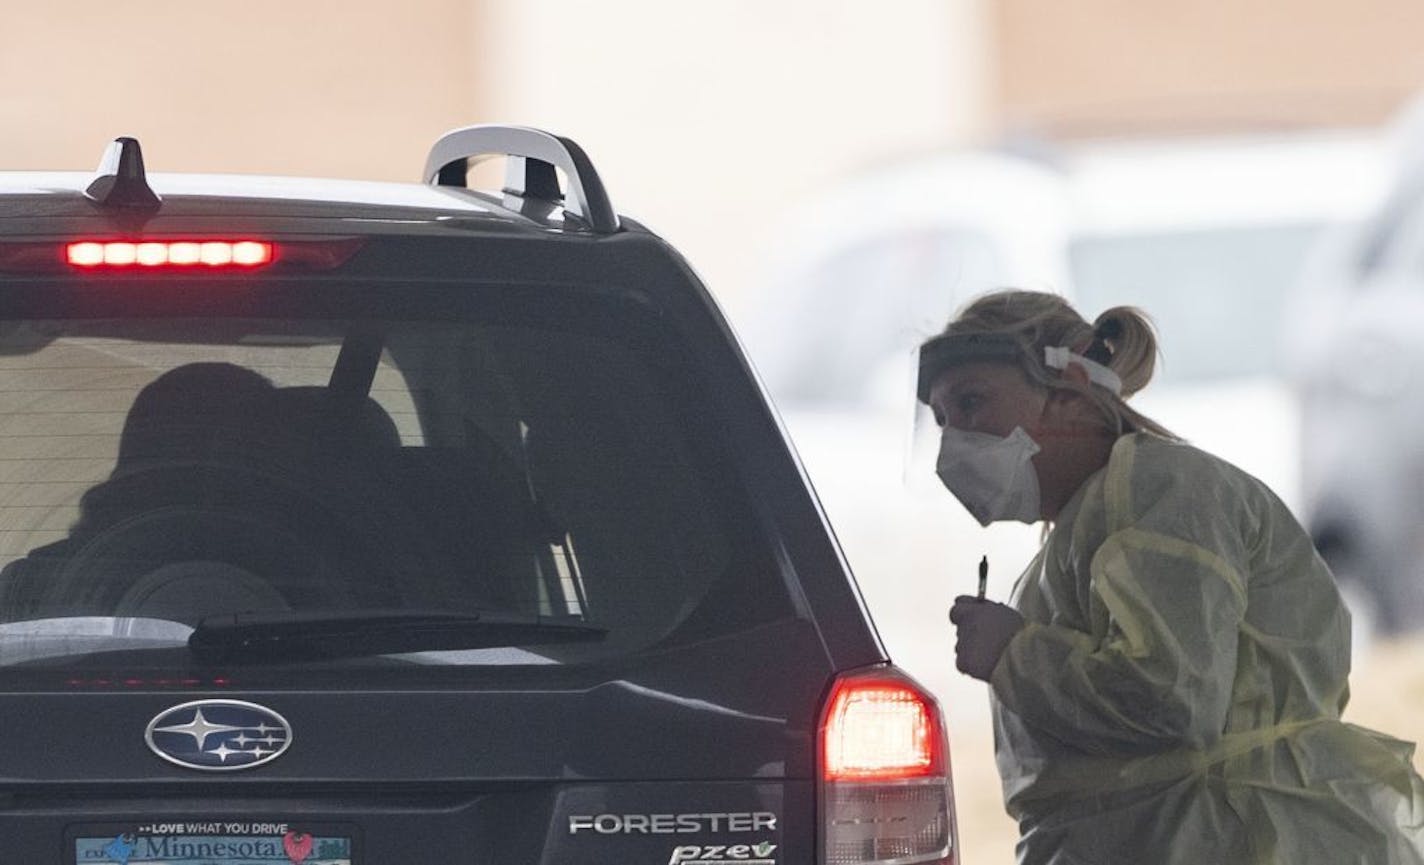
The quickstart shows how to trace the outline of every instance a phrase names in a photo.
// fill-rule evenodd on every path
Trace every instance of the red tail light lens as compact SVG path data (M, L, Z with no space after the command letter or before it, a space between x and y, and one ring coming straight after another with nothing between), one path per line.
M934 706L917 690L894 680L886 682L842 680L832 695L824 733L824 779L829 780L890 780L928 775L936 771L943 762Z
M887 865L891 863L955 863L955 823L947 744L939 708L927 691L895 668L886 667L838 678L826 703L820 733L821 759L820 784L822 861L828 865Z
M87 239L67 241L29 241L0 243L0 272L48 274L64 272L184 274L250 272L274 266L283 270L332 270L346 263L365 243L365 239L346 237L313 240L213 239L196 238L127 240L115 239Z
M164 267L169 266L218 267L258 267L272 263L275 250L270 242L250 240L230 241L219 240L201 241L111 241L103 242L89 241L68 243L65 248L65 262L76 267Z

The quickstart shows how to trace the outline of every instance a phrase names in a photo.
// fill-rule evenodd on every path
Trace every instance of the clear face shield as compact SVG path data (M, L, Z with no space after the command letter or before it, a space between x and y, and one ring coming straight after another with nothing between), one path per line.
M999 333L947 334L936 337L923 344L916 353L915 405L907 472L920 473L927 467L933 474L934 454L941 434L929 403L932 387L944 372L957 365L974 362L1022 363L1032 356L1032 349L1012 335ZM1062 346L1044 348L1041 363L1050 375L1071 365L1080 367L1091 385L1100 387L1115 395L1121 394L1123 386L1120 377L1105 365ZM929 451L928 462L923 457L927 447Z
M946 371L965 363L1002 363L1020 366L1037 360L1049 377L1071 366L1080 367L1090 385L1117 394L1123 389L1119 377L1106 366L1062 346L1041 348L1042 355L1009 333L943 335L925 342L916 354L914 415L905 470L907 487L931 489L956 512L943 523L940 535L962 588L967 574L982 555L997 565L990 580L989 593L1003 597L1008 587L1004 571L1015 577L1042 541L1042 524L1038 520L1036 476L1033 480L1032 502L1026 498L1018 475L1028 467L1025 459L1037 451L1037 443L1014 441L1016 435L989 443L979 442L974 448L976 458L972 464L958 463L971 473L990 472L995 483L961 481L959 492L951 493L938 476L942 431L929 404L932 389ZM972 516L959 498L965 497L981 510L977 518ZM948 459L963 458L962 444L946 455Z
M990 599L1008 600L1014 582L1036 553L1041 541L1041 528L1018 522L996 522L985 528L947 488L936 473L942 432L928 403L931 388L944 372L959 364L974 362L1022 363L1030 349L1015 337L1005 334L940 335L927 341L913 353L912 374L906 382L913 414L905 447L904 482L915 509L913 579L929 584L917 597L935 597L947 607L958 594L978 594L981 562L986 563L985 591Z
M905 479L907 485L943 487L936 475L936 465L942 432L929 402L931 388L944 372L957 365L973 362L1019 363L1026 357L1027 347L1017 338L1007 334L985 333L981 334L944 334L928 340L915 352L913 416L906 450Z

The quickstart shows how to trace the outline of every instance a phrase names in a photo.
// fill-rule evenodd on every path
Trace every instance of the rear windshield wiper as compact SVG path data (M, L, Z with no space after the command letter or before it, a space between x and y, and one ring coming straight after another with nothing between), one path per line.
M350 611L241 613L203 618L189 637L188 646L194 656L205 663L315 660L443 650L460 650L603 640L608 630L574 617L554 617L505 612L467 612L391 609L367 609Z

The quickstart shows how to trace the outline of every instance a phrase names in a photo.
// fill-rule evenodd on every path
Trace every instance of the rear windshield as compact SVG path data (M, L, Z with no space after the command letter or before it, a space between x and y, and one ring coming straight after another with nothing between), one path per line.
M218 301L141 299L141 286L123 287L133 303L117 304L93 286L45 294L31 287L10 306L35 313L0 326L0 668L195 664L490 665L579 663L737 629L780 614L787 606L763 542L748 517L705 387L651 311L605 297L543 297L529 289L446 285L293 287L275 303L258 294Z

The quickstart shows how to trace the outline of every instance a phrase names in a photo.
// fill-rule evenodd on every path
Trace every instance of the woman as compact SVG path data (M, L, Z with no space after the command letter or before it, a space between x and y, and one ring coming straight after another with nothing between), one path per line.
M1049 523L1043 547L1015 588L1012 607L970 597L957 598L950 617L958 629L957 666L992 687L997 754L1008 811L1021 822L1020 863L1424 863L1424 783L1409 764L1413 746L1340 721L1349 666L1349 618L1327 569L1286 507L1259 480L1179 440L1123 402L1152 376L1157 343L1146 317L1132 308L1111 309L1090 325L1055 294L1003 292L980 297L921 348L919 394L944 430L937 470L949 489L984 526L999 519Z

